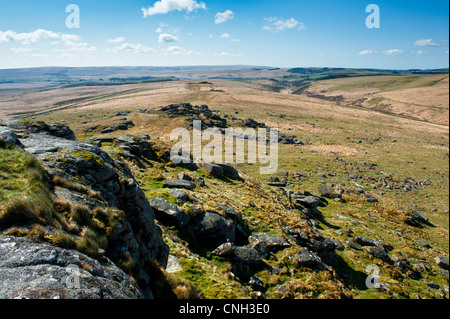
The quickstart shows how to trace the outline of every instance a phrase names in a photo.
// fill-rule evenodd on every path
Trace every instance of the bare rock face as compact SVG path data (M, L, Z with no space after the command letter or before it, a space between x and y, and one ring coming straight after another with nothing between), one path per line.
M2 136L15 137L7 130L11 129L17 132L16 144L21 145L26 151L40 159L50 175L57 176L84 187L98 192L105 201L99 201L101 206L116 209L124 212L125 219L119 221L113 236L108 242L106 256L114 262L126 260L132 260L135 266L140 268L140 277L136 279L148 286L150 275L144 270L153 268L151 264L156 260L161 267L166 267L169 253L169 249L162 239L162 233L160 229L155 223L155 214L146 198L144 193L134 178L128 166L119 160L113 159L99 147L77 141L74 137L73 133L67 126L59 125L48 125L44 123L32 124L28 122L13 121L5 123L9 129L2 129ZM92 198L87 198L74 189L55 188L55 195L64 199L69 199L74 204L85 205L91 208L97 206L92 203ZM151 297L152 293L149 287L141 287L147 292L145 297Z
M5 236L0 236L0 299L138 299L144 297L124 272L112 263L103 264L76 251L58 248L49 244L36 242L29 239Z

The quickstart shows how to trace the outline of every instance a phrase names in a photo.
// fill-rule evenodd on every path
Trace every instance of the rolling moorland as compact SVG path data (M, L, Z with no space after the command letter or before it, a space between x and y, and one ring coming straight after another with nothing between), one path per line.
M367 299L448 299L449 203L449 70L392 70L296 68L292 69L234 66L228 67L131 68L51 68L0 70L0 181L0 298L203 298L214 299L287 298L310 299L344 298ZM202 120L204 128L279 128L279 163L276 175L261 175L258 164L176 164L170 155L172 130L179 127L189 129L194 119ZM69 264L81 268L81 286L71 290L63 283ZM374 266L379 270L379 283L370 289L366 284Z

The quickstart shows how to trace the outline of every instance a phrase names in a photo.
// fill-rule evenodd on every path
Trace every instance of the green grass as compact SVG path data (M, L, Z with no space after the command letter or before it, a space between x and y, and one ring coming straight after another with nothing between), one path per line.
M18 224L39 223L54 223L51 195L47 185L48 179L44 169L35 157L11 145L4 145L0 149L0 227L4 228Z
M341 81L342 84L337 84L340 82L336 82L336 85L329 89L329 91L348 90L358 89L365 88L377 88L384 92L399 90L408 88L412 88L427 87L435 85L440 80L434 80L435 75L410 75L408 76L395 76L363 77L359 77L352 79L346 79Z

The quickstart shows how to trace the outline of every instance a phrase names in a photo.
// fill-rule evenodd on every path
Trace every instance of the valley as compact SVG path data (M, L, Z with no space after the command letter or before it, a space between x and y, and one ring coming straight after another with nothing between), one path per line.
M56 83L44 88L38 87L41 79L25 89L14 88L12 82L0 85L0 137L12 136L44 166L50 176L37 179L50 190L32 200L52 206L56 210L27 223L7 216L15 198L32 196L29 189L11 185L11 180L34 181L35 177L8 168L16 156L10 144L2 146L0 206L0 231L3 235L33 238L65 249L74 248L97 260L107 257L126 273L143 296L161 298L251 299L262 298L332 299L339 298L372 299L448 299L449 201L449 103L448 70L400 73L386 70L316 69L281 69L264 67L211 68L97 71L98 76L89 78L80 70L66 70L69 83L84 77L79 86ZM176 128L191 129L192 119L199 119L208 127L253 127L276 128L280 131L277 173L262 175L258 164L232 162L232 168L203 164L193 166L176 164L170 159L171 133ZM83 222L68 208L61 209L63 200L88 207L95 224ZM367 288L368 266L378 266L381 283L375 288ZM136 218L135 213L147 211L148 205L154 213L155 221L144 227L147 217ZM98 84L119 77L126 79L119 85ZM132 231L118 235L117 224ZM161 230L161 239L156 238L156 228ZM145 82L144 77L154 77L155 81ZM149 261L151 257L158 261L160 267ZM155 253L150 249L156 241Z

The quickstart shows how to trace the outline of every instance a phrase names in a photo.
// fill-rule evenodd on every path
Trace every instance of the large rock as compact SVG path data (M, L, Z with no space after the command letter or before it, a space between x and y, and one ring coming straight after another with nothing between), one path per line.
M252 234L250 237L250 240L257 240L265 243L268 248L273 252L278 252L276 251L282 250L291 246L288 241L280 237L272 235L265 233L260 233L256 234Z
M189 221L189 215L179 207L169 202L163 198L153 198L150 203L150 206L154 209L157 219L163 223L167 223L171 225L174 225L178 227L182 227L186 225Z
M438 265L439 266L444 269L449 270L449 258L444 256L439 256L435 258L435 260Z
M197 164L192 161L189 157L176 155L177 156L173 156L170 158L171 162L178 166L191 170L197 170L198 168Z
M29 239L4 236L0 236L0 299L137 299L143 297L128 276L121 270L113 264L109 263L103 264L76 251L58 248L48 244L33 241Z
M382 242L378 240L376 240L362 236L358 236L353 238L353 241L362 246L366 246L381 247L382 249L383 245Z
M0 139L4 141L9 143L16 144L17 142L17 136L13 130L7 127L0 126Z
M32 134L39 133L47 133L53 136L58 137L64 139L72 140L76 140L75 135L71 129L67 125L59 124L49 125L43 122L35 122L27 120L11 119L0 120L4 125L6 125L12 129L19 130L26 130Z
M171 189L170 191L169 189L169 194L176 199L177 202L186 202L190 200L189 195L185 192L181 190L177 189Z
M319 188L320 196L331 199L342 199L342 195L335 189L335 185L331 183L327 183L327 184L319 186Z
M244 246L236 246L232 243L225 243L216 248L212 253L214 255L229 259L234 262L238 263L252 266L259 265L263 262L263 259L267 259L270 253L269 249L265 243L261 241L256 241Z
M153 260L163 267L167 264L169 248L162 238L162 232L155 223L155 215L144 193L134 178L128 166L117 159L113 159L99 147L73 140L66 139L52 135L49 130L43 132L38 130L36 134L32 130L18 138L23 145L26 151L41 159L44 166L50 174L64 178L74 185L80 184L86 189L91 189L99 193L104 200L101 206L107 206L124 212L124 219L119 221L112 236L108 241L105 255L114 262L126 260L132 260L133 264L141 266L140 277L136 278L139 282L148 282L149 275L144 269L153 269ZM75 195L70 196L63 192L67 198L81 198L72 204L86 205L86 201L79 196L77 191L69 186L62 185ZM147 287L140 287L147 291L146 296L150 296L151 292Z
M302 248L302 251L298 254L293 256L292 258L295 263L300 267L316 268L320 268L324 267L324 263L323 263L321 258L315 253L310 251L306 248Z
M335 260L335 251L337 247L335 242L333 240L324 237L320 235L316 235L315 238L310 238L305 232L301 230L295 229L289 226L282 227L282 231L292 240L300 246L307 249L312 252L318 255L321 259L321 261L329 265L333 264Z
M298 198L296 199L296 203L306 208L312 208L314 209L324 204L323 199L317 196L308 196L304 198Z
M230 164L218 164L222 169L225 176L231 179L240 179L240 176L238 171Z
M241 263L251 265L258 265L262 263L263 259L267 259L269 256L269 250L264 242L259 241L255 241L247 245L238 247L235 248L235 260Z
M196 184L192 182L186 180L182 180L178 179L178 180L169 181L164 183L163 186L165 188L178 189L182 189L193 190L196 188Z
M382 247L378 247L365 247L367 252L376 258L380 259L388 263L391 263L392 261L388 254L386 252Z
M202 240L206 240L208 245L214 245L216 246L221 243L228 242L232 242L235 240L236 232L236 225L234 221L230 219L224 217L216 213L210 212L206 212L202 214L197 216L192 220L191 224L191 228L195 236Z
M203 165L204 168L207 172L216 177L220 177L224 175L224 171L223 169L220 165L208 162L204 162Z

